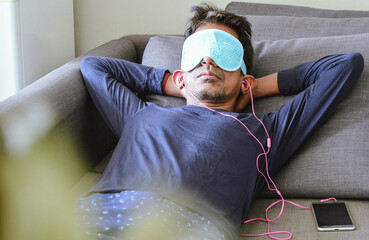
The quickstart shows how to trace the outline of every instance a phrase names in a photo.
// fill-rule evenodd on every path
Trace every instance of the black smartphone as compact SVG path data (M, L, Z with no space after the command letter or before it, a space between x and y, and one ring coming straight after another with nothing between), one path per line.
M317 227L319 231L329 231L350 230L354 230L355 226L353 222L347 206L344 202L339 202L325 203L317 202L312 204L312 209Z

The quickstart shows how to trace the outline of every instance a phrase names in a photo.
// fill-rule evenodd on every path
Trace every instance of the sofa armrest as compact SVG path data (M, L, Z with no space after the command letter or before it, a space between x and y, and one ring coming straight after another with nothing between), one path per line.
M113 148L117 141L105 124L92 102L85 86L80 70L80 63L84 56L102 56L125 59L136 62L137 58L136 48L131 40L125 38L121 38L108 42L69 62L51 72L4 101L0 102L0 123L10 115L16 114L30 108L36 102L42 101L51 106L53 112L56 116L55 128L58 135L71 142L81 151L88 161L87 164L92 167L98 163Z
M142 63L142 59L146 46L149 41L151 37L155 36L156 35L144 34L137 34L135 35L130 35L124 36L120 39L125 39L130 40L133 44L136 50L136 61L134 62L141 63Z

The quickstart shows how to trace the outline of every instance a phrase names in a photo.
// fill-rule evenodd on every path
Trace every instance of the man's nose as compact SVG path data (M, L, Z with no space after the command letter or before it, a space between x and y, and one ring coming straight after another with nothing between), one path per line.
M209 57L204 57L201 62L201 65L212 65L213 67L217 67L217 65L213 59Z

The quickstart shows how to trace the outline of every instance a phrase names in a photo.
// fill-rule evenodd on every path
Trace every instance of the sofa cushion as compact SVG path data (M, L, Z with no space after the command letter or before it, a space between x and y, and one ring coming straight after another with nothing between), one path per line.
M252 25L253 33L253 41L268 40L286 39L301 38L331 36L351 35L369 32L369 18L327 18L305 17L279 16L261 16L249 15L245 16Z
M369 18L355 18L333 19L321 18L299 17L273 16L254 16L252 15L247 17L252 24L253 32L253 41L255 45L257 41L266 40L289 39L311 37L331 36L350 35L369 32ZM172 72L180 68L180 59L182 46L184 41L184 37L174 36L165 36L163 35L150 38L143 55L142 64L159 68L165 68Z
M310 17L338 18L369 17L369 12L367 11L339 10L333 10L313 8L309 7L297 6L286 5L274 4L266 4L243 2L231 2L226 6L225 10L236 14L251 15L287 16Z
M176 36L159 35L151 38L146 46L143 56L142 63L143 65L152 66L159 68L168 69L171 73L178 69L180 69L180 61L182 48L184 41L184 37Z
M161 35L150 38L143 55L142 64L158 68L167 69L171 72L173 72L178 69L180 69L180 60L181 56L182 46L184 42L184 37L176 36ZM163 106L169 106L176 107L186 104L185 100L181 98L166 96L162 96L154 94L149 94L142 97L146 101L155 102Z
M323 197L332 195L338 197L367 197L369 193L369 185L365 184L369 179L369 166L368 162L369 154L368 134L369 122L369 106L366 101L369 93L369 66L367 62L369 58L369 34L358 34L354 35L331 37L306 38L286 40L264 41L257 42L253 45L255 49L254 76L259 77L312 60L331 54L357 51L363 53L366 63L363 74L352 92L338 108L334 115L306 144L293 158L290 162L275 178L278 186L285 196L294 197ZM160 43L162 51L157 51L155 56L145 55L144 62L149 65L156 67L166 67L175 68L179 66L180 60L180 51L178 47L185 40L180 37L158 36L150 40L148 47L155 47L156 42L165 42L169 38L171 42L166 44ZM258 115L276 110L292 97L280 96L256 100L255 107ZM166 52L172 53L167 57Z
M369 34L343 36L271 41L258 42L255 46L255 77L262 76L300 63L318 58L329 54L350 52L357 51L363 54L365 61L365 65L363 73L350 95L340 104L333 116L305 145L300 151L296 153L292 160L275 178L282 192L287 196L306 197L306 196L321 197L332 195L338 197L369 197L369 187L366 183L369 179L369 166L368 162L369 154L368 134L369 122L369 107L367 103L367 96L369 92L369 68L368 64L369 54ZM278 96L257 101L255 107L259 115L268 112L277 110L281 104L290 98Z

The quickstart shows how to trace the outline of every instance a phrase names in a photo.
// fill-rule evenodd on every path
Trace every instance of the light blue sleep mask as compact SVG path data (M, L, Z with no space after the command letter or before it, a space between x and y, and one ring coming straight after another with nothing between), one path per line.
M184 43L182 53L181 67L183 71L190 71L200 64L200 63L204 57L210 57L221 69L228 71L235 71L241 68L243 74L247 73L246 65L243 59L244 51L242 44L237 38L226 32L216 29L210 29L197 32L188 37Z

